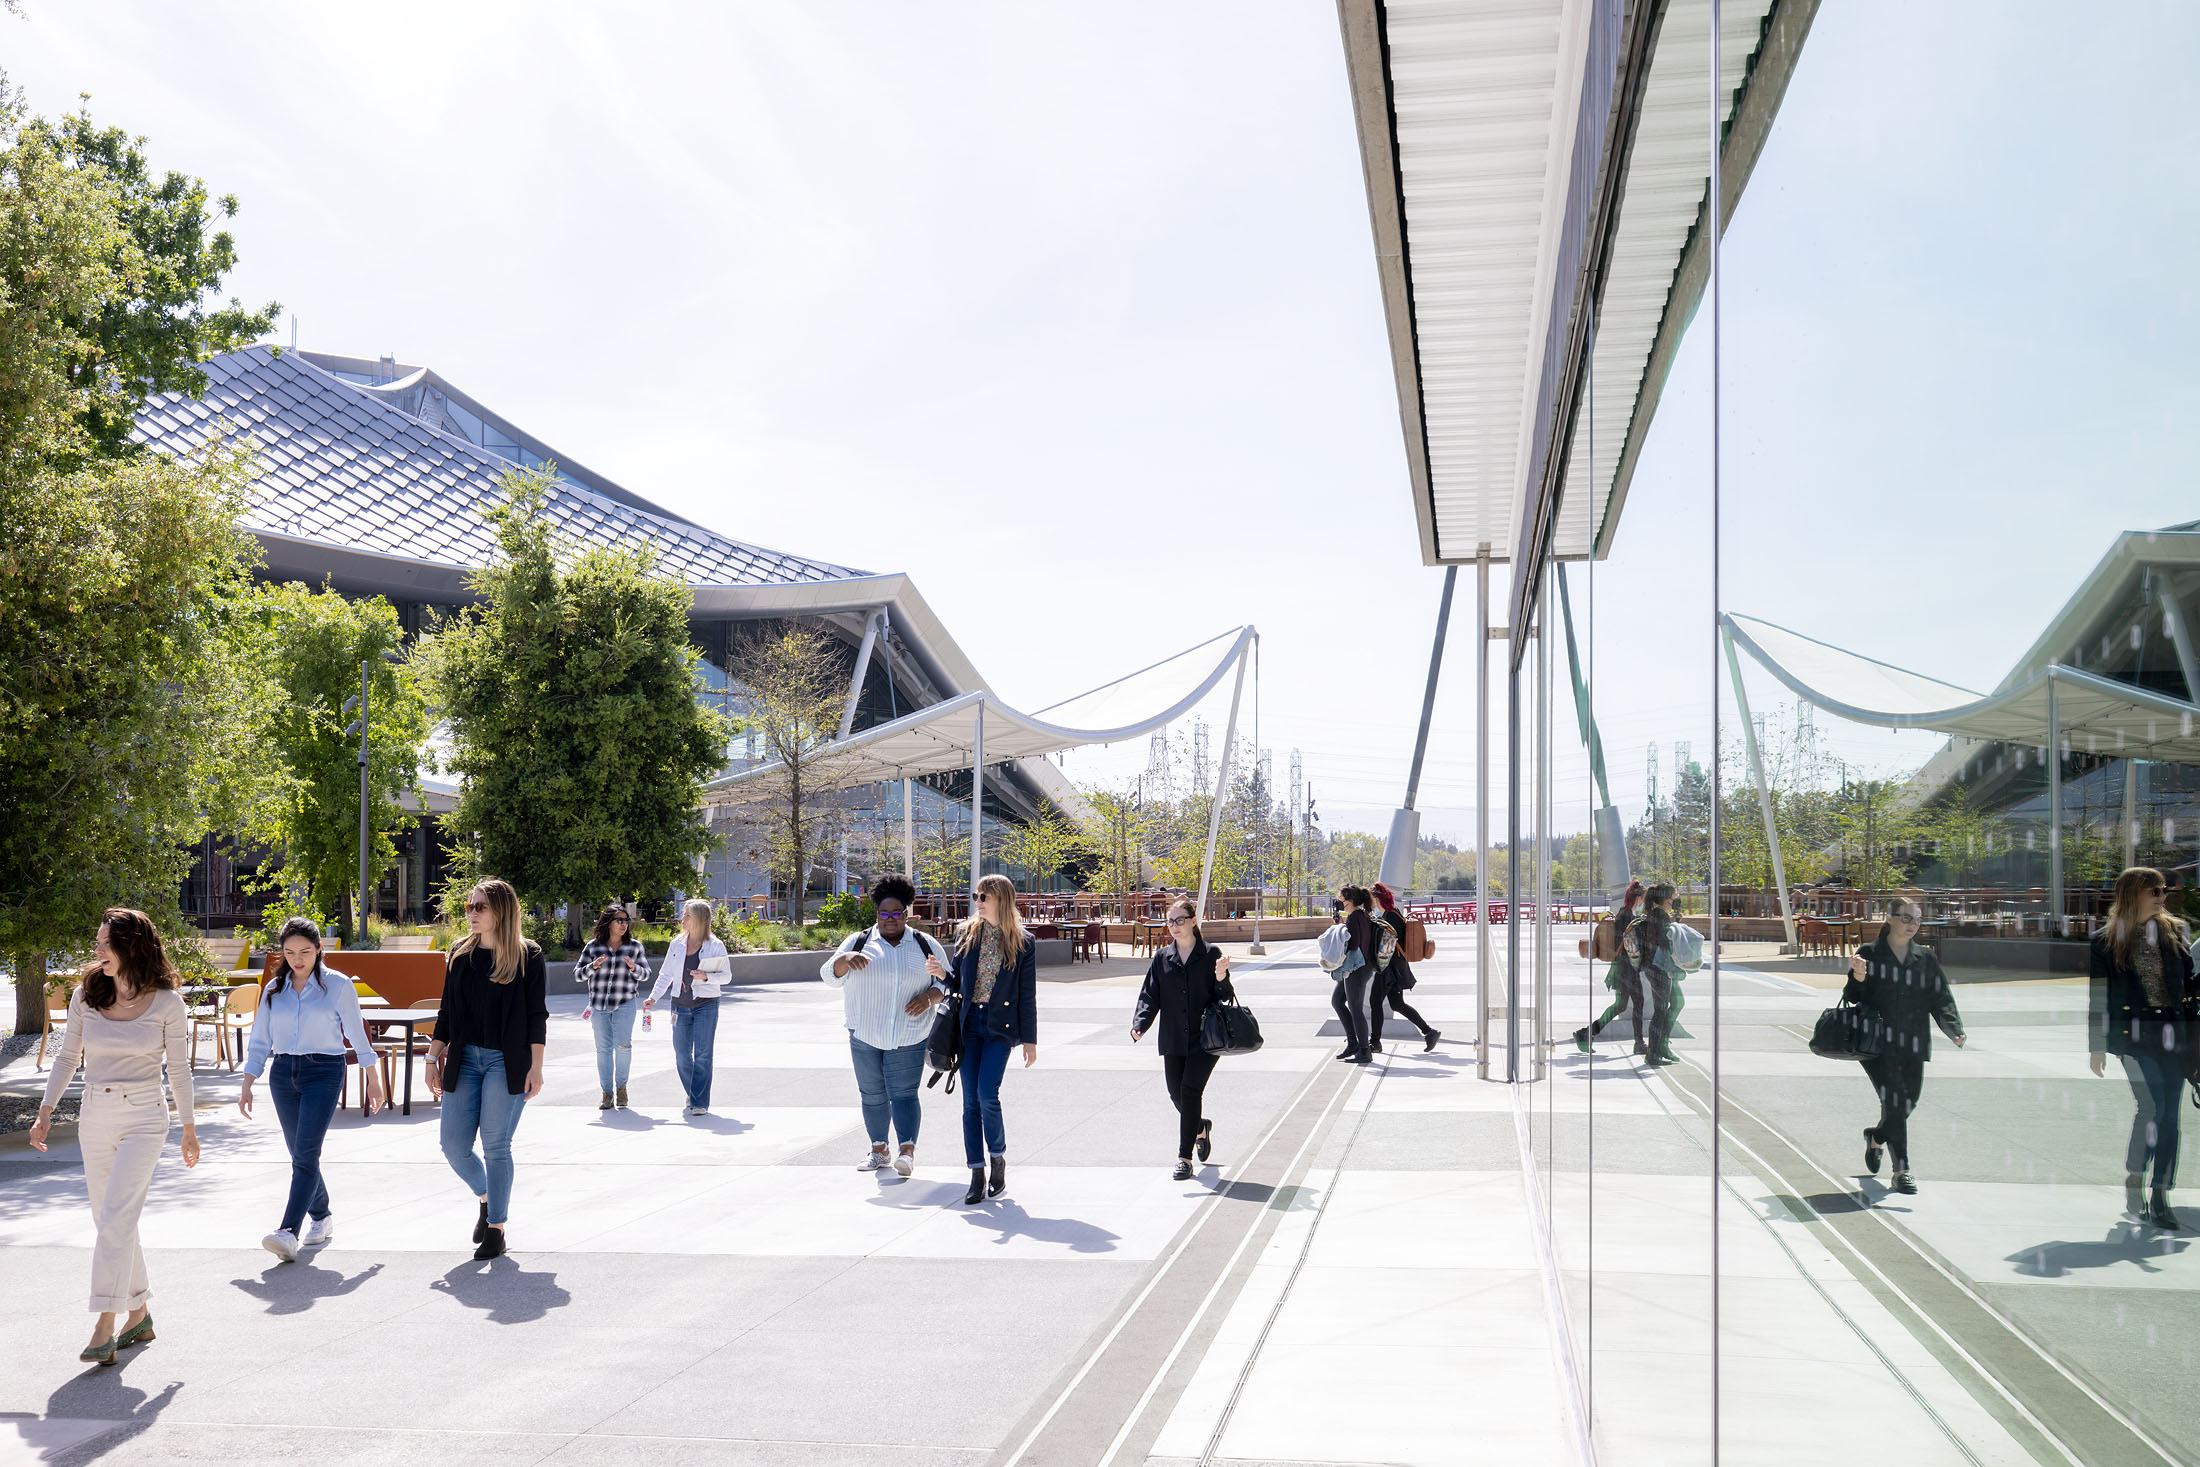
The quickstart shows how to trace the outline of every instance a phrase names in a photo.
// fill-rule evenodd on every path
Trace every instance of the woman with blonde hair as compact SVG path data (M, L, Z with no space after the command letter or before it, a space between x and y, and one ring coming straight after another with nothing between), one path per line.
M709 899L688 899L683 908L680 932L671 940L651 994L642 1011L650 1013L658 1000L670 992L675 1009L672 1038L675 1067L686 1096L685 1116L701 1116L709 1113L721 980L727 952L722 941L711 933L715 909ZM717 971L705 971L703 964L711 963Z
M180 1153L187 1168L199 1163L186 1009L176 991L177 975L151 917L135 909L109 908L96 933L93 956L69 1002L67 1030L28 1138L33 1149L45 1152L54 1108L81 1065L85 1077L78 1134L95 1228L90 1308L99 1318L79 1360L112 1367L118 1349L153 1340L148 1273L138 1235L139 1220L171 1123L162 1088L163 1067L182 1124ZM118 1312L126 1315L120 1334L115 1329Z
M478 882L463 904L470 931L452 946L426 1068L431 1091L444 1097L440 1131L442 1149L451 1167L475 1194L480 1208L474 1232L475 1259L492 1259L506 1252L505 1231L514 1176L511 1143L525 1103L543 1088L547 1022L546 967L541 948L522 934L520 903L512 886L498 878Z
M1015 889L1006 875L988 874L977 883L971 916L960 926L950 968L935 956L927 960L927 971L945 983L960 1004L959 1019L962 1043L963 1128L970 1185L963 1202L968 1206L1005 1192L1005 1128L999 1092L1012 1050L1021 1045L1026 1068L1036 1060L1036 947L1022 928L1015 904Z
M2092 937L2090 957L2089 1064L2095 1076L2104 1074L2107 1054L2119 1056L2136 1099L2126 1158L2127 1207L2156 1228L2174 1231L2182 1226L2167 1199L2174 1185L2181 1138L2181 1102L2200 993L2187 925L2162 907L2167 884L2160 870L2134 867L2121 873L2114 885L2107 923ZM2151 1180L2148 1203L2142 1214L2136 1200L2143 1175Z

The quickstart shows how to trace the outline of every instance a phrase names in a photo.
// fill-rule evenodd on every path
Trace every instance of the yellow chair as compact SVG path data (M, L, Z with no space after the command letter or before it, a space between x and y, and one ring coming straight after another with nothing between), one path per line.
M263 990L259 983L245 983L220 991L218 1001L209 1012L192 1015L192 1064L196 1066L196 1047L200 1028L212 1028L216 1031L217 1063L225 1063L234 1071L242 1054ZM233 1054L229 1037L236 1035L236 1048Z

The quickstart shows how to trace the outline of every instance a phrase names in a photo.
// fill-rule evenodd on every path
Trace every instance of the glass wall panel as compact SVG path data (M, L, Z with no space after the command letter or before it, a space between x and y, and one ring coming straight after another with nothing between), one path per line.
M2192 618L2200 614L2200 299L2200 128L2189 100L2200 53L2200 10L2153 3L2084 15L2038 0L2000 4L1783 6L1815 17L1760 36L1721 162L1748 175L1721 250L1720 609L1732 648L1717 706L1722 933L1719 1100L1730 1170L1720 1269L1721 1430L1725 1461L1818 1439L1898 1442L1902 1462L2200 1462L2199 1194L2183 1190L2192 991L2180 918L2200 909L2200 747ZM1855 1000L1829 1034L1862 1058L1813 1053L1821 1014Z

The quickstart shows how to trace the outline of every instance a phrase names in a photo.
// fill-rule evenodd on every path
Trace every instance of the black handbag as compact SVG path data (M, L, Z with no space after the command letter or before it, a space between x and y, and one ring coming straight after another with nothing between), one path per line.
M1811 1052L1822 1057L1839 1060L1860 1061L1878 1057L1883 1049L1883 1022L1876 1013L1844 1000L1835 1006L1824 1010L1817 1019L1810 1042Z
M938 1006L926 1046L926 1059L931 1072L925 1083L928 1089L944 1076L947 1080L942 1094L954 1094L962 1055L960 998L951 996Z
M1260 1050L1264 1042L1256 1019L1251 1011L1232 999L1217 999L1207 1007L1201 1019L1200 1038L1202 1049L1217 1056L1250 1053Z

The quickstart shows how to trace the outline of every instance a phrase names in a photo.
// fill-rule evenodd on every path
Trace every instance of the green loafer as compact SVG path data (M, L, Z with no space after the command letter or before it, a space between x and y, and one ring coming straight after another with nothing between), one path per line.
M80 1354L80 1361L103 1366L111 1366L115 1364L116 1354L115 1342L111 1336L110 1341L100 1344L87 1346Z
M116 1336L113 1343L118 1348L124 1348L151 1342L157 1337L154 1332L152 1319L149 1312L137 1324L122 1331Z

